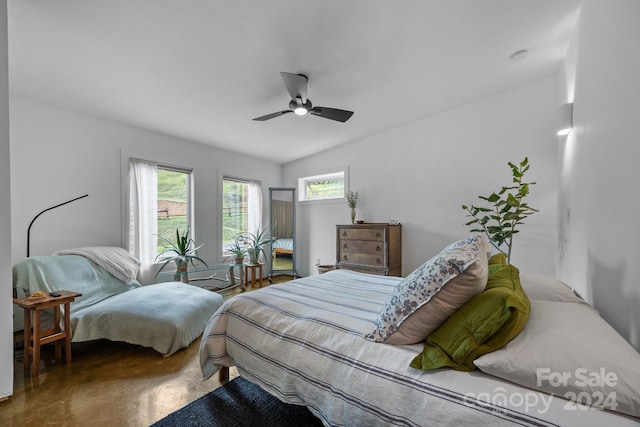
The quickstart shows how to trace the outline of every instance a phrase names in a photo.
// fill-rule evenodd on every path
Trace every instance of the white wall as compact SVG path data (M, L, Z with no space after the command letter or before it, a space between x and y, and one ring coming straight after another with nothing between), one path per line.
M640 39L640 3L636 0L621 0L603 1L585 0L581 13L561 75L561 85L566 91L560 95L567 100L574 100L574 130L562 147L561 189L559 194L560 242L559 254L562 278L573 285L589 300L605 319L636 347L640 349L640 239L640 224L638 220L640 209L640 193L637 187L637 169L640 158L640 129L637 124L640 113L638 98L640 91L640 58L637 44Z
M371 222L383 222L397 218L403 225L403 276L408 274L448 244L469 235L469 228L463 225L467 220L461 205L481 202L478 198L511 183L511 174L507 161L517 162L528 155L532 167L528 178L539 183L532 187L528 203L541 211L529 219L514 240L512 263L525 271L551 275L555 273L555 223L557 191L557 139L555 135L556 76L551 77L430 117L355 142L287 165L284 169L284 184L294 186L298 177L348 164L350 172L350 188L359 192L358 218ZM297 242L300 275L315 274L315 263L319 257L323 264L335 262L335 225L350 222L350 211L346 202L298 205Z
M59 249L85 246L110 245L122 246L121 152L129 153L152 160L169 161L176 165L193 169L195 185L195 237L198 243L205 243L199 254L208 262L220 263L218 246L219 230L219 173L230 173L236 176L256 179L262 182L264 201L268 196L268 186L281 186L282 172L281 166L144 130L102 120L44 105L21 98L10 97L12 149L11 153L12 215L12 260L14 264L26 257L26 238L28 225L34 216L44 209L85 194L90 196L45 213L34 223L31 232L31 256L48 255ZM264 203L264 215L268 215L268 203Z
M13 395L13 363L12 312L11 229L10 155L9 114L8 75L7 14L7 5L6 0L0 0L0 197L2 201L0 207L0 287L2 294L0 301L0 398Z
M201 253L206 260L217 259L218 178L220 172L262 181L264 199L268 200L268 186L279 186L281 182L281 166L273 164L137 128L126 126L55 108L13 96L11 100L12 174L12 204L14 241L12 255L14 263L26 257L26 232L30 221L40 210L88 193L89 197L45 213L34 224L31 231L31 256L48 255L57 249L91 245L122 245L121 152L142 156L151 160L172 161L175 165L193 168L195 184L195 235L199 243L204 243ZM266 216L268 209L266 205L264 211Z

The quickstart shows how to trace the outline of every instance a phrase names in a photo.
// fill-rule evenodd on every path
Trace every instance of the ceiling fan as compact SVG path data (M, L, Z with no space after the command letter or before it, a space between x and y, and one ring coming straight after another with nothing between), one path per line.
M307 97L307 85L308 79L306 75L281 72L281 74L284 84L292 98L289 104L289 109L252 119L258 121L264 121L287 114L292 112L298 115L306 115L307 113L321 117L341 122L345 122L353 115L352 111L316 106L314 107L311 102Z

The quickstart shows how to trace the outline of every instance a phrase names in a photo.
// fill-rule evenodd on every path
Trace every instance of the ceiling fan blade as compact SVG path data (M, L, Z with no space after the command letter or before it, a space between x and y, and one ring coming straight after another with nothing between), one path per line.
M345 122L353 115L352 111L316 106L309 111L309 113L314 115L333 120L341 122Z
M307 86L308 78L303 75L284 72L280 72L281 76L288 91L292 99L301 98L303 104L307 102Z
M285 114L293 112L290 110L285 110L278 112L259 117L252 119L255 121L264 121L281 116Z

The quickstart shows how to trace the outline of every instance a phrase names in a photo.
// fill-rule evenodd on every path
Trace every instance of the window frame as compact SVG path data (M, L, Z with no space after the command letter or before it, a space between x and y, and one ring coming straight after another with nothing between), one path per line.
M346 200L346 196L349 190L349 170L348 166L343 166L314 172L306 176L300 177L297 178L297 191L298 195L297 199L297 203L303 205L338 203L344 203ZM343 177L344 187L342 196L325 198L309 199L306 198L306 183L322 177L328 177L342 173Z
M121 178L120 182L122 210L121 211L121 241L120 245L125 248L129 248L129 217L130 207L129 196L130 192L129 183L129 164L131 159L136 159L151 162L164 168L173 168L179 171L188 172L190 177L190 189L188 194L189 202L188 210L189 222L191 230L191 237L196 239L195 196L196 179L195 174L195 168L192 166L183 166L175 164L172 157L135 149L125 148L120 149L120 174ZM152 280L151 275L145 278L142 280ZM158 265L154 263L151 265Z
M224 181L234 181L247 184L253 184L258 186L260 194L259 207L260 223L262 222L264 211L263 213L264 207L262 201L262 182L257 179L253 179L219 171L218 181L219 185L218 204L216 215L218 219L217 224L217 252L219 255L220 262L223 262L233 255L223 249L224 240L223 221L223 213L222 211L224 203ZM247 222L251 222L249 218Z
M186 224L190 231L190 238L196 241L195 231L194 198L194 173L192 168L166 164L166 163L158 162L157 167L158 171L162 169L163 170L172 172L183 173L187 175L187 186L186 190L187 200L186 199L187 207ZM157 219L158 221L158 213L156 213Z

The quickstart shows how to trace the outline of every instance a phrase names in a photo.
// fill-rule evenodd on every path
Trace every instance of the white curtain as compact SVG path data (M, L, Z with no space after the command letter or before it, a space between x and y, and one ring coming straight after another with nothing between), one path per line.
M262 217L262 192L260 182L249 182L248 187L248 232L251 233L256 234L261 227Z
M157 251L157 164L153 162L131 158L129 164L129 232L127 246L127 250L140 260L142 265L140 271L141 276L149 276Z

